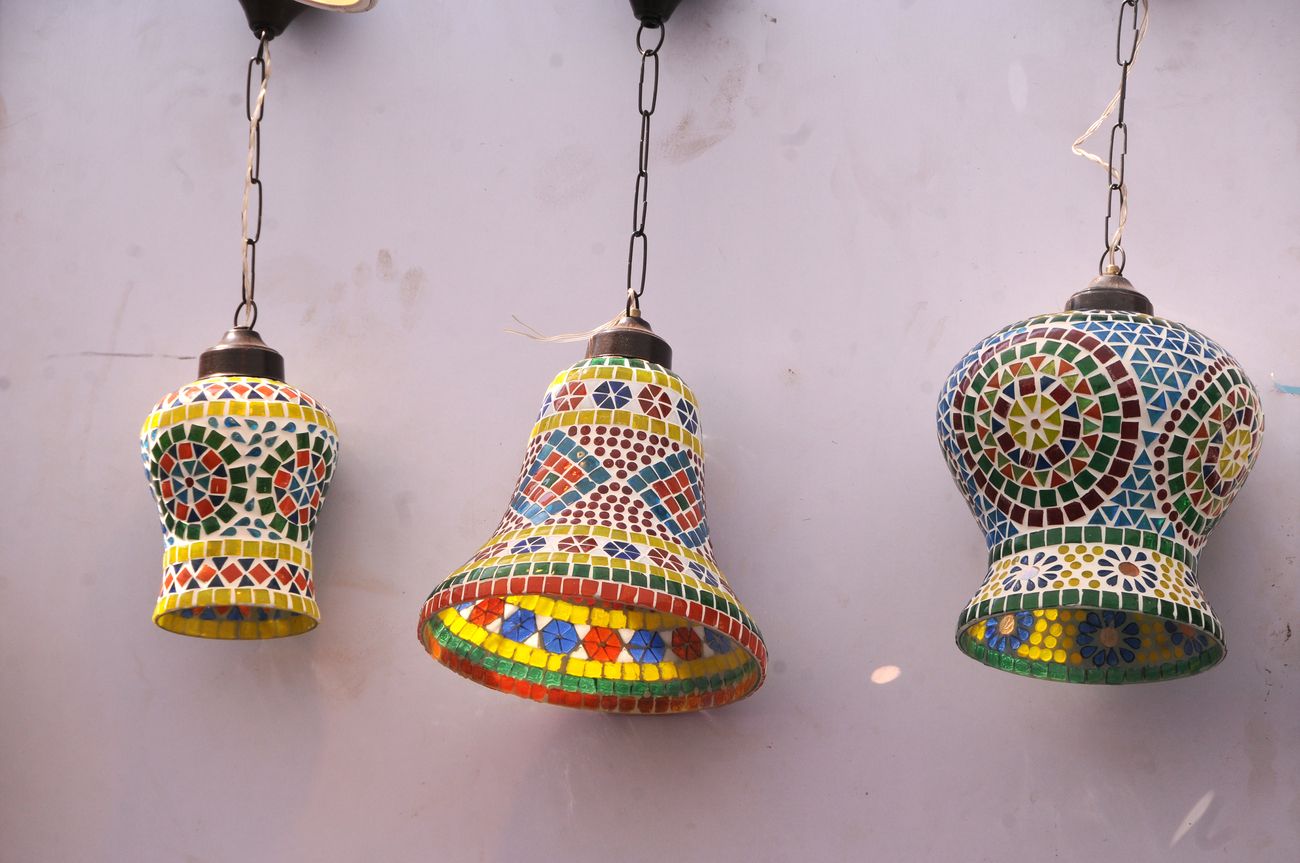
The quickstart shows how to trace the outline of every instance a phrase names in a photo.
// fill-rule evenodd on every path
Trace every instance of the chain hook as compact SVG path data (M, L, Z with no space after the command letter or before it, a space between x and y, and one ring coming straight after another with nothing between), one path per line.
M1099 263L1099 275L1122 275L1126 262L1126 255L1121 245L1128 214L1128 189L1125 178L1126 159L1128 148L1128 126L1126 120L1126 103L1128 91L1129 73L1146 30L1146 14L1149 9L1148 0L1121 0L1116 35L1115 60L1121 71L1120 87L1113 102L1115 110L1115 121L1111 130L1108 157L1105 163L1108 173L1108 197L1104 228L1105 249ZM1125 21L1132 17L1128 29L1131 41L1125 42ZM1112 217L1119 219L1115 230L1110 229ZM1139 17L1138 8L1141 1L1144 13Z
M256 53L247 63L245 93L246 118L249 123L249 140L241 212L242 254L241 283L241 297L234 314L235 327L240 326L241 314L244 322L242 326L251 329L256 325L258 311L255 299L256 271L256 248L261 235L263 207L263 188L260 179L260 125L264 115L267 88L271 70L269 43L273 34L263 29L258 35L259 41ZM253 231L249 230L249 207L255 191L256 198L256 215ZM259 72L255 89L254 68Z
M640 139L638 151L638 168L635 183L632 228L629 244L627 272L627 292L626 315L639 317L641 297L645 289L648 265L648 243L645 227L648 204L648 175L650 148L651 118L657 106L660 67L658 53L664 42L666 27L661 22L657 28L659 40L650 48L642 44L643 34L648 28L643 24L637 29L636 46L641 58L638 89L638 111L641 118ZM636 266L638 245L640 249L639 279Z

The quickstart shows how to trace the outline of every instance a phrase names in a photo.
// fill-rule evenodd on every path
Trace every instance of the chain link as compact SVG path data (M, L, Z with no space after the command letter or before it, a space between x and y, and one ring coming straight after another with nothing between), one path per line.
M1105 249L1099 263L1099 273L1122 275L1126 262L1126 253L1121 246L1123 229L1127 216L1127 187L1125 181L1125 166L1128 147L1128 128L1125 118L1125 112L1129 71L1135 59L1140 36L1138 8L1139 0L1121 0L1117 29L1116 60L1121 69L1121 78L1115 122L1111 130L1107 163L1109 167L1109 186L1104 231ZM1117 230L1112 233L1111 218L1119 219ZM1127 46L1125 22L1131 17Z
M639 314L639 300L644 292L648 265L648 247L645 226L648 201L648 169L649 165L651 118L656 108L659 82L659 63L658 52L664 41L665 29L662 23L658 26L658 41L651 47L643 47L642 41L646 26L638 27L636 45L641 57L638 97L638 109L641 117L640 140L638 155L638 171L635 184L632 229L629 244L627 279L627 300L626 311L628 315ZM638 246L640 250L639 280L635 278ZM647 70L651 73L647 87Z
M242 236L242 270L241 299L234 313L234 325L239 327L241 314L244 321L242 326L252 328L256 325L258 311L255 299L256 248L261 235L263 208L263 188L260 178L260 125L263 118L267 86L271 70L269 48L270 34L264 30L260 35L257 53L249 60L246 75L245 97L246 118L249 122L249 146L245 173L241 216ZM249 204L255 193L256 213L253 231L249 230ZM255 68L258 72L255 88L254 74Z

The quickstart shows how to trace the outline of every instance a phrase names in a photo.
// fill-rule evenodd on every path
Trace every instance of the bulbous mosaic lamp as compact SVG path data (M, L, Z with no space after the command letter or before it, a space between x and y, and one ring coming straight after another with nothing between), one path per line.
M250 129L243 212L244 250L241 296L233 327L217 345L200 354L198 379L161 398L147 417L141 431L141 455L164 533L163 578L152 619L159 627L175 633L217 639L260 639L299 634L315 627L319 619L313 580L312 540L318 513L331 480L339 447L336 426L328 411L315 398L284 382L284 359L256 333L255 254L261 230L260 127L270 70L269 41L281 33L300 7L285 0L240 0L260 45L249 64L247 113ZM256 201L255 216L250 220L249 199Z
M1083 683L1123 683L1169 679L1197 673L1222 660L1225 650L1222 628L1201 591L1197 563L1207 538L1241 487L1258 454L1263 421L1258 394L1240 365L1216 342L1181 324L1153 315L1152 305L1122 274L1124 255L1108 219L1102 274L1068 301L1065 312L1039 315L1007 326L978 343L958 362L947 379L938 403L938 435L950 470L985 535L989 551L986 578L958 619L957 644L964 653L995 668L1042 679ZM1122 158L1111 145L1112 192L1125 212ZM1121 95L1118 127L1126 136Z
M430 594L419 617L418 637L432 657L462 675L494 689L546 703L629 714L674 713L724 705L754 692L763 680L767 654L761 634L719 570L713 556L703 490L703 451L696 396L671 369L671 350L641 316L630 253L628 302L623 317L592 335L583 360L557 374L547 391L529 439L519 479L499 526L478 551ZM644 244L645 153L652 99L642 99L642 155L631 249ZM657 77L657 47L642 50L644 88L655 86L644 71L649 60ZM653 27L642 14L643 30L658 29L661 45L664 11ZM639 285L644 288L644 254Z

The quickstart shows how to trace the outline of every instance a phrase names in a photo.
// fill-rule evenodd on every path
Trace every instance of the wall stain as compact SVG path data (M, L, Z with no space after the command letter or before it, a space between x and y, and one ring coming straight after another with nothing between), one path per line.
M736 130L735 103L744 90L747 65L741 64L728 69L720 81L706 116L700 117L692 111L687 112L665 140L664 153L669 162L680 164L696 158L730 136Z
M1245 724L1245 739L1244 743L1249 763L1249 769L1246 785L1247 796L1257 804L1266 805L1276 790L1277 780L1275 764L1277 756L1277 748L1273 736L1272 726L1263 715L1249 717Z
M387 249L379 249L377 256L377 268L380 278L385 281L391 281L394 279L396 272L394 265L392 253Z
M425 282L425 274L421 267L411 267L402 275L400 290L404 308L409 313L423 290Z

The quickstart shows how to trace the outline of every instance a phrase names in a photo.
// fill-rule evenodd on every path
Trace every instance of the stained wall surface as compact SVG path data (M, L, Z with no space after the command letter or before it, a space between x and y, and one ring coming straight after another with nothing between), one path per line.
M1129 275L1164 314L1205 331L1235 352L1261 390L1269 427L1258 467L1202 558L1203 586L1227 628L1228 659L1195 679L1133 687L1066 687L994 672L960 655L952 643L956 616L983 576L983 543L940 458L931 420L939 384L962 351L1005 323L1058 307L1093 274L1102 242L1103 174L1068 150L1115 90L1114 3L685 1L669 25L653 146L647 315L676 348L676 367L702 398L711 527L721 565L765 632L773 659L765 688L745 702L705 715L625 719L538 706L470 685L430 661L414 638L420 602L496 525L544 386L582 350L505 335L513 314L545 332L584 330L620 306L637 138L635 25L625 2L384 0L364 17L305 15L276 43L263 147L266 218L258 270L262 333L287 356L289 378L331 406L341 429L343 456L317 538L320 629L273 643L212 643L165 634L150 622L161 543L137 453L138 424L158 396L192 378L195 353L219 337L237 300L244 65L253 45L236 3L90 2L0 3L0 415L0 857L7 861L556 860L1300 860L1299 398L1277 386L1300 385L1300 54L1300 8L1290 2L1157 2L1131 87Z

